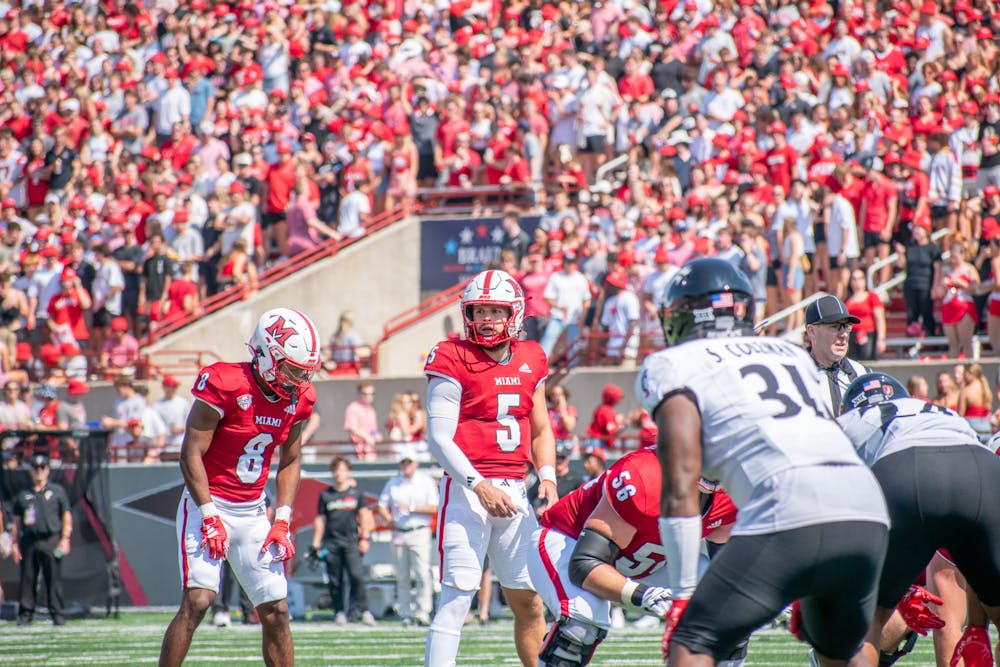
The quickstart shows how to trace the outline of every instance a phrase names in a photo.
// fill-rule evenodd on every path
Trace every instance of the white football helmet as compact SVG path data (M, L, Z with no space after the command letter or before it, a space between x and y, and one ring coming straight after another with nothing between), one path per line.
M251 363L260 377L276 395L286 400L292 398L310 383L315 372L321 365L319 340L315 327L309 318L298 311L286 308L277 308L265 312L260 318L248 342L252 355Z
M480 273L467 285L461 301L462 312L466 337L470 341L488 348L496 347L509 340L516 339L522 329L525 303L523 290L517 281L506 272L498 270L488 270ZM506 306L510 312L501 332L487 335L478 333L472 311L474 305L499 305Z

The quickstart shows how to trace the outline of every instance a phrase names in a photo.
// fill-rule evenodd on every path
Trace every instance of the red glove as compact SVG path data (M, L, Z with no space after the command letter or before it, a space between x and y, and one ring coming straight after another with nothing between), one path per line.
M936 614L928 607L927 603L939 605L943 604L942 600L921 586L912 585L897 606L897 610L908 627L926 637L929 630L943 628L946 622Z
M963 659L965 667L993 667L994 663L987 627L968 625L965 630L949 662L950 667L956 667L959 661Z
M676 599L672 604L665 617L666 623L661 645L662 655L665 663L669 656L669 643L680 620L689 602L689 599Z
M275 544L277 548L277 555L274 559L283 561L292 558L295 554L295 549L290 539L289 534L290 530L288 522L282 519L274 521L269 531L261 549L261 553L265 552L271 544Z
M788 623L788 630L800 642L805 640L802 634L802 625L801 604L798 599L791 604L791 614Z
M213 516L204 517L201 529L203 537L201 544L202 547L207 547L209 553L209 557L216 560L220 560L225 558L229 547L229 540L227 531L219 515L211 515Z

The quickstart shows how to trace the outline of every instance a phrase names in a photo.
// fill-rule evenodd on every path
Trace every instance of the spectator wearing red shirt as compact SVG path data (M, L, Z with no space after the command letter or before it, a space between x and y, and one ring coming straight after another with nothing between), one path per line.
M624 76L618 80L618 90L621 97L627 101L633 100L646 101L655 90L652 78L640 69L642 59L636 56L631 56L625 62Z
M868 290L865 272L859 268L851 272L849 284L850 296L844 301L849 314L859 318L860 322L853 326L849 340L848 358L860 360L873 360L885 350L886 332L885 306L876 292Z
M766 21L754 10L755 0L739 0L739 17L732 29L732 36L737 48L740 65L745 68L752 63L754 48L766 30Z
M623 416L616 412L615 406L622 400L624 393L620 387L609 383L604 386L601 396L602 403L595 410L591 422L587 430L587 436L592 439L588 446L602 446L606 449L614 448L618 439L618 435L624 426Z
M292 154L291 144L286 141L279 141L277 145L278 162L270 167L265 180L263 200L265 204L265 211L261 218L261 225L265 239L265 252L269 251L272 241L277 245L279 254L283 257L287 257L287 227L285 217L285 211L288 205L291 193L296 181L296 162Z
M464 103L461 98L453 97L448 100L445 108L446 112L445 117L439 125L436 133L435 162L439 170L446 167L447 159L455 154L459 148L459 136L468 134L471 126L464 116Z
M899 193L899 223L896 230L896 240L904 245L908 244L910 236L910 225L915 224L930 227L930 213L928 196L929 192L929 180L927 174L921 170L921 154L916 151L908 151L902 158L899 164L903 180Z
M767 167L769 180L772 185L780 185L786 193L790 190L791 182L797 175L799 157L797 151L788 144L786 138L787 128L784 122L776 121L769 126L769 131L775 146L765 155L765 163Z
M863 163L866 173L861 191L861 202L859 218L862 227L864 260L865 266L871 266L876 256L881 260L888 256L890 249L890 244L897 214L897 191L891 180L873 168L873 160L869 158ZM892 265L886 265L881 270L878 283L883 283L891 277Z
M47 310L49 315L48 324L55 339L61 343L79 342L83 348L89 339L89 331L83 314L91 308L92 302L89 293L82 287L82 283L74 269L68 267L63 269L60 278L61 291L50 300Z

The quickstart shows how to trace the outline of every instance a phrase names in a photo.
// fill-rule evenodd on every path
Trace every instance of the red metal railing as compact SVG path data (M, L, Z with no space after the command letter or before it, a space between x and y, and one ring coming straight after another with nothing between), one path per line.
M329 239L310 250L296 255L287 260L268 269L260 274L254 290L258 290L294 273L316 261L336 254L346 247L373 232L383 229L405 217L403 207L398 207L373 217L365 226L366 234L360 237L345 239L338 242ZM236 285L207 298L202 304L198 313L162 323L155 331L151 331L141 342L142 347L151 344L157 339L174 332L209 314L215 312L228 305L247 298L253 291L245 285ZM417 206L410 206L411 213L417 210Z
M388 320L384 326L383 334L373 347L371 365L373 373L378 373L378 355L380 346L392 336L426 318L452 306L459 301L469 280L465 280L424 300L418 304L401 312Z

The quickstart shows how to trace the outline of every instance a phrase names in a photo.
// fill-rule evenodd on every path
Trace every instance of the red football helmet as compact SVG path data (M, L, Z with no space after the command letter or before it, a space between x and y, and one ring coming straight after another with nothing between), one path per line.
M506 272L498 270L487 270L479 274L467 285L461 301L462 311L466 337L470 341L488 348L496 347L507 341L517 338L521 330L524 317L524 293L518 282ZM490 334L480 334L475 327L477 323L473 318L473 309L474 305L499 305L509 308L509 314L501 332Z

